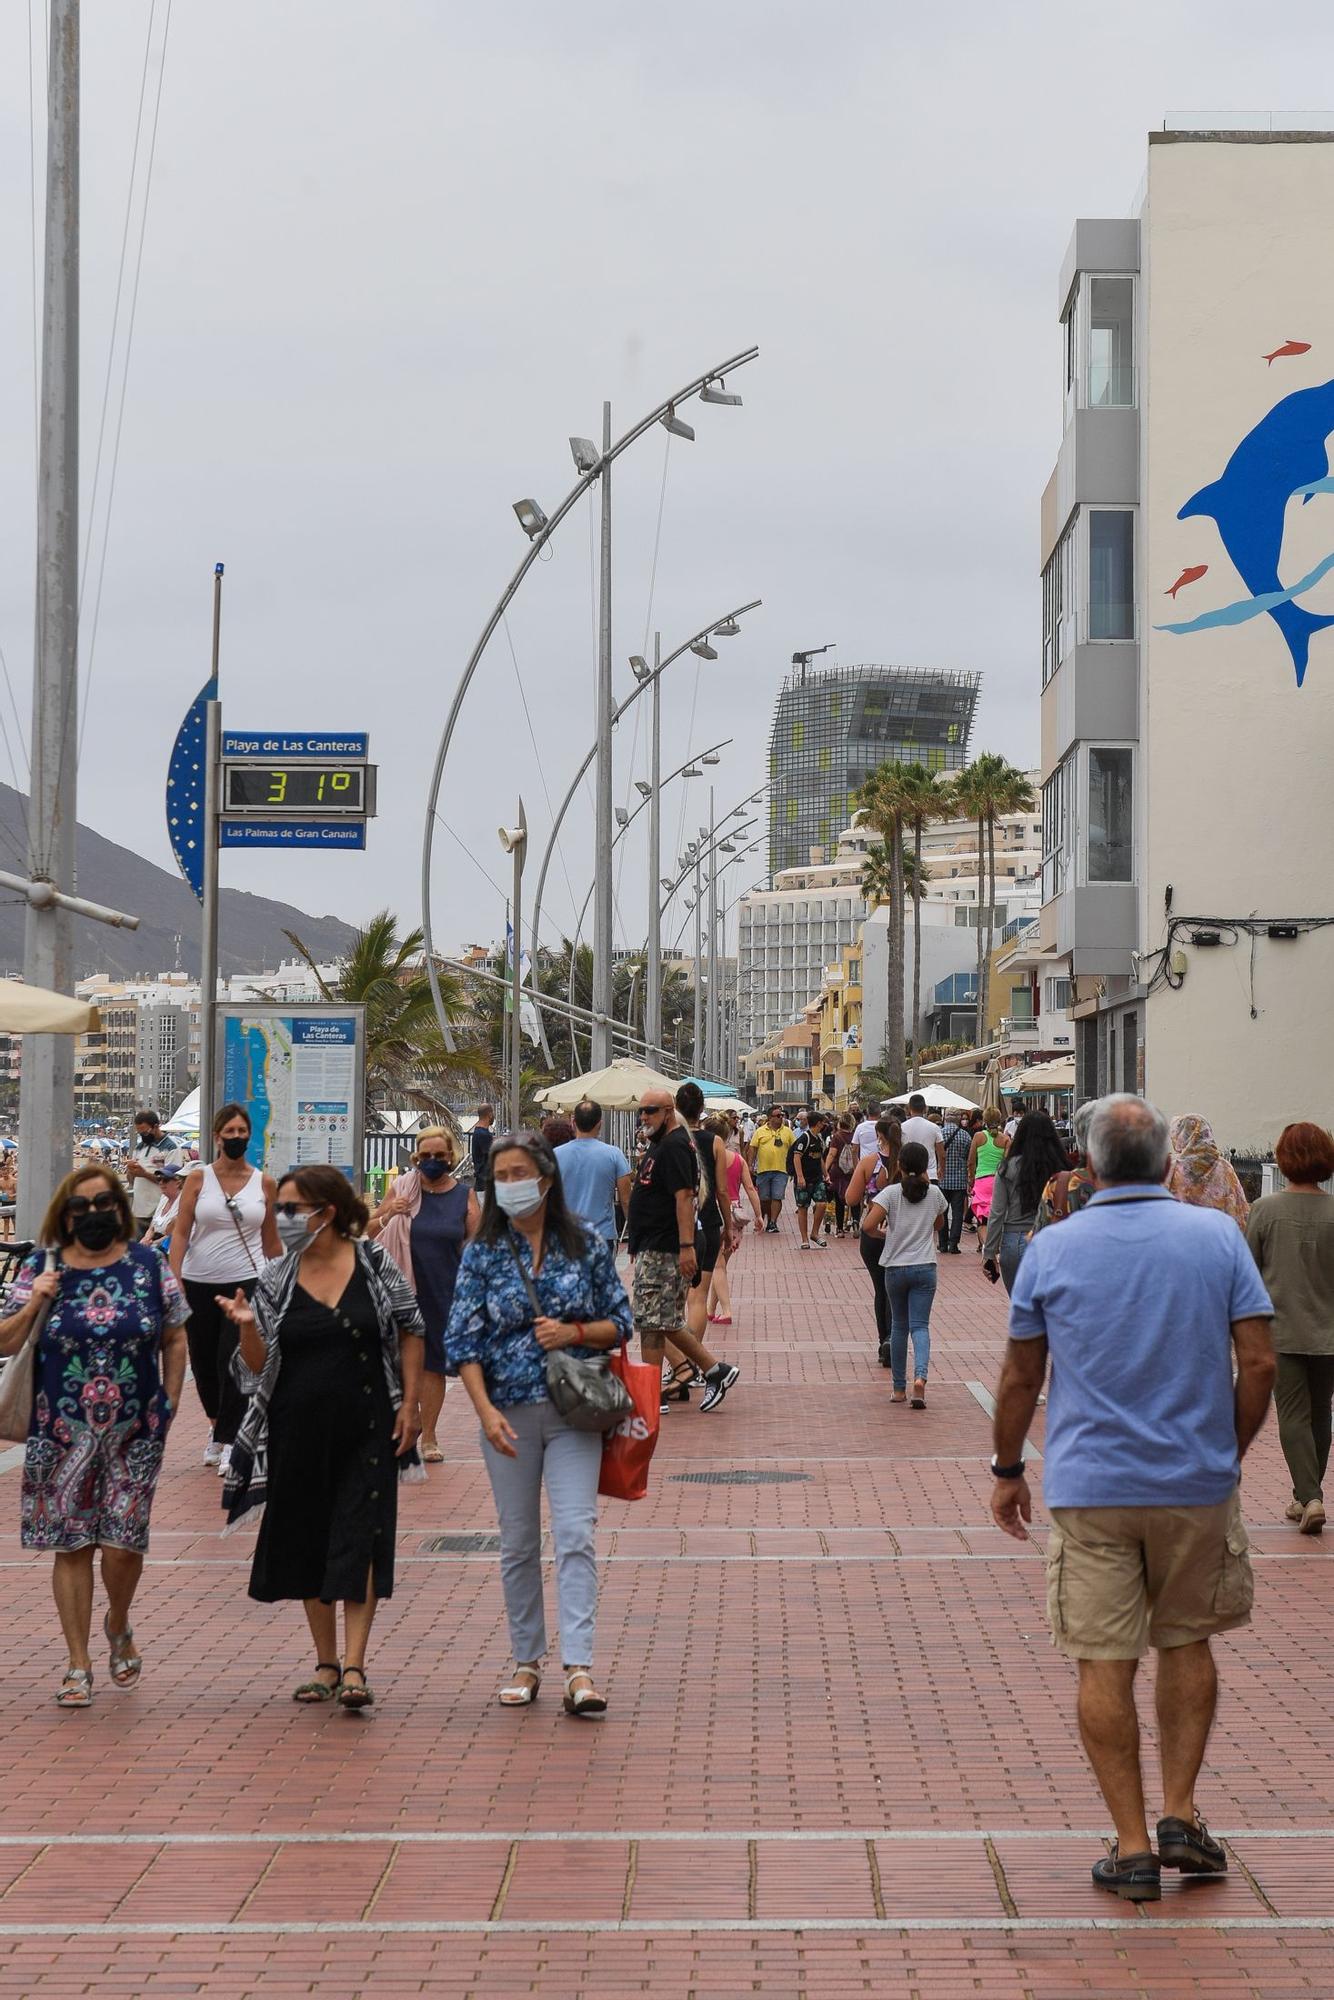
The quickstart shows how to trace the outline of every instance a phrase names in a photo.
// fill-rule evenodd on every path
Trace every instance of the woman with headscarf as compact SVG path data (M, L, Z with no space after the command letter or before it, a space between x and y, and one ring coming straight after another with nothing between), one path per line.
M1184 1114L1173 1119L1170 1128L1171 1160L1165 1186L1177 1199L1192 1205L1217 1209L1231 1216L1244 1233L1247 1227L1249 1203L1233 1167L1219 1152L1209 1122L1196 1114Z

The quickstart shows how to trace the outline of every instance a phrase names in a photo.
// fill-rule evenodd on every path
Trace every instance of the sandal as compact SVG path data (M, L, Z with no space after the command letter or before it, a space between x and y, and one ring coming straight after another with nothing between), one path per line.
M55 1699L57 1705L68 1709L89 1707L92 1699L93 1674L91 1669L80 1669L71 1665L67 1668Z
M341 1663L337 1662L317 1662L316 1673L331 1672L337 1677L332 1684L314 1678L300 1684L293 1690L292 1700L302 1705L315 1705L332 1701L337 1694L342 1675Z
M437 1443L433 1443L421 1445L420 1454L423 1464L439 1464L444 1462L445 1455Z
M691 1386L695 1383L697 1370L692 1362L684 1361L675 1365L663 1380L660 1402L664 1405L674 1402L689 1403Z
M133 1649L133 1628L128 1626L122 1634L113 1637L109 1629L108 1619L104 1617L104 1634L109 1644L109 1675L114 1685L123 1689L131 1688L138 1682L142 1669L142 1658Z
M498 1697L499 1704L508 1707L529 1706L536 1700L541 1682L541 1673L537 1664L525 1664L517 1666L510 1683L500 1690Z
M375 1699L367 1681L364 1669L357 1666L348 1666L343 1669L343 1676L336 1692L337 1703L345 1710L356 1711L372 1706ZM358 1673L361 1679L360 1687L349 1685L346 1678L349 1673Z
M893 1389L890 1399L892 1403L905 1403L907 1399L907 1394L906 1390Z
M578 1667L566 1670L565 1692L562 1705L569 1715L599 1715L605 1713L608 1705L605 1697L596 1690L588 1669ZM576 1682L585 1683L582 1687L576 1688Z

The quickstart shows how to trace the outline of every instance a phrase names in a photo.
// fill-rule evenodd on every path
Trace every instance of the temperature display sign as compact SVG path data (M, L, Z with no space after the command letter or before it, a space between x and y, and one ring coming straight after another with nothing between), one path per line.
M374 812L373 766L363 763L327 763L305 760L298 762L227 762L224 766L222 813L274 813L286 817L308 814L321 818L342 814L365 816Z

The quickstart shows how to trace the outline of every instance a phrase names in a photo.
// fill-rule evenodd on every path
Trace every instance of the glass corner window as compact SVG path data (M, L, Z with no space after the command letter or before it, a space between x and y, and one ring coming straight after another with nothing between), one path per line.
M1088 883L1130 883L1133 879L1134 832L1133 823L1133 750L1128 746L1090 746L1088 752L1087 874Z
M1134 281L1132 277L1094 277L1088 281L1088 366L1086 404L1090 408L1134 407L1136 401L1134 355Z
M1091 641L1133 640L1135 633L1134 572L1134 510L1094 507L1087 513L1088 587L1088 636Z

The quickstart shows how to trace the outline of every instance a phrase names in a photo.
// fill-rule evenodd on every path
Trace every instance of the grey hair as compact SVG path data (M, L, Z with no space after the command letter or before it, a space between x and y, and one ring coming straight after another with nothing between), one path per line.
M1088 1133L1088 1161L1098 1180L1106 1184L1161 1183L1170 1155L1169 1125L1162 1113L1150 1101L1131 1094L1112 1094L1096 1101Z
M1087 1100L1076 1109L1073 1115L1072 1126L1075 1145L1081 1156L1087 1157L1090 1126L1095 1112L1101 1100L1095 1098Z

